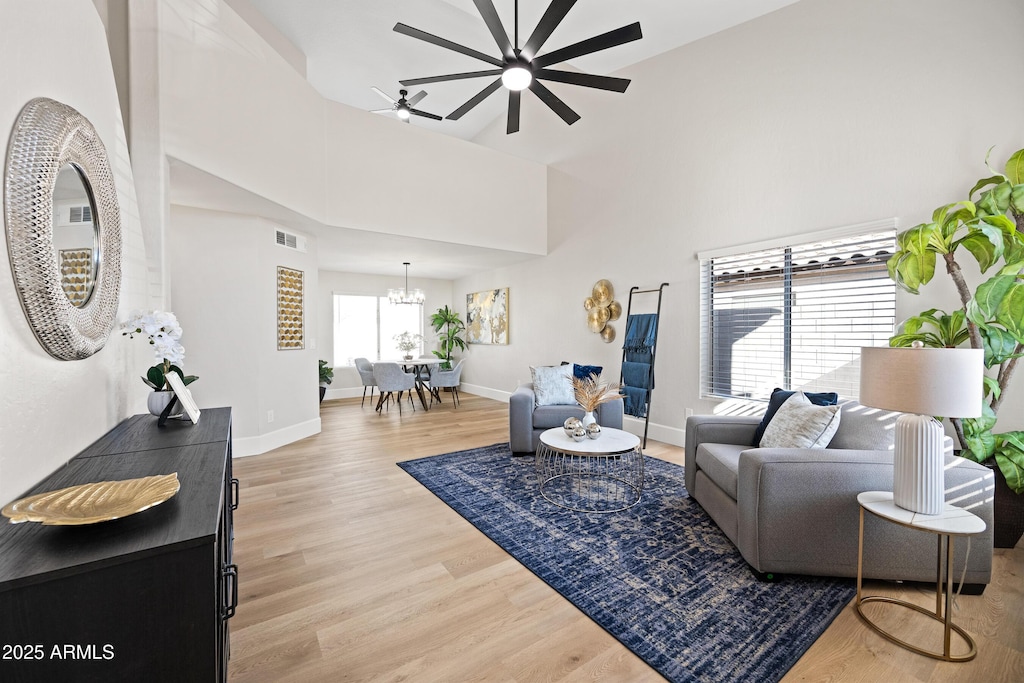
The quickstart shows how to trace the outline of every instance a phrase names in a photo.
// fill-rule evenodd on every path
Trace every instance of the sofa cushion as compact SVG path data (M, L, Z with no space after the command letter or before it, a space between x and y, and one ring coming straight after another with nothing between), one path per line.
M586 379L593 375L600 376L603 370L603 366L573 364L573 376L578 379Z
M720 488L735 500L737 498L739 462L740 454L751 447L745 445L712 443L701 443L696 449L696 462L699 469Z
M892 450L894 444L895 422L899 414L891 411L870 408L855 401L842 403L842 419L838 430L829 445L830 448L861 450Z
M562 405L576 405L572 381L572 375L573 369L572 365L549 367L530 367L537 406Z
M759 445L766 448L826 448L839 427L841 418L840 407L836 405L824 406L815 405L801 392L797 392L783 403L767 427Z
M559 405L551 405L547 406L538 406L534 409L533 416L533 429L547 429L557 427L563 427L565 420L570 417L582 418L584 411L579 406Z
M768 405L760 423L756 429L753 444L759 444L765 430L781 405L796 392L775 388L772 393ZM815 393L811 392L803 392L812 404L819 405L836 405L838 401L838 395L834 392Z

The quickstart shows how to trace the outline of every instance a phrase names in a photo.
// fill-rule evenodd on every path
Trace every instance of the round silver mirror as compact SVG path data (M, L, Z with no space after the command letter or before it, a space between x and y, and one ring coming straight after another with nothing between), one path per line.
M72 305L78 308L85 306L93 293L99 258L98 230L95 218L96 214L91 188L81 168L70 162L61 167L56 179L53 200L53 241L63 290Z
M4 185L6 239L16 288L30 327L44 349L59 360L85 359L102 348L114 326L120 293L121 223L116 189L105 148L92 124L74 108L47 98L31 99L18 116L7 152Z

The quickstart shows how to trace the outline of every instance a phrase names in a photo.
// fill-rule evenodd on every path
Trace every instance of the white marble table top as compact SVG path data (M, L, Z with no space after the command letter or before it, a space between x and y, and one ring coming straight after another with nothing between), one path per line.
M558 427L547 430L541 434L540 440L548 447L561 452L578 455L590 455L595 456L619 454L637 449L640 444L640 439L635 435L622 430L602 426L601 436L596 439L587 439L577 442L567 435L562 427Z
M879 516L894 522L932 533L954 535L970 535L983 532L987 526L984 521L969 511L946 503L943 512L937 515L926 515L901 508L894 503L893 492L869 491L858 494L858 503L865 509Z

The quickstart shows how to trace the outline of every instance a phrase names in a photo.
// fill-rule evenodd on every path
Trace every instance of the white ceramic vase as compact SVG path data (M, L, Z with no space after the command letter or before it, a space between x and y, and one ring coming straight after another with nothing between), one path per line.
M150 413L156 416L160 416L163 411L174 396L174 392L169 390L162 391L153 391L148 394L147 401L147 406ZM168 417L179 417L182 413L182 409L180 403L175 408L176 414Z
M594 415L593 411L586 412L581 421L584 429L591 424L596 423L596 419Z

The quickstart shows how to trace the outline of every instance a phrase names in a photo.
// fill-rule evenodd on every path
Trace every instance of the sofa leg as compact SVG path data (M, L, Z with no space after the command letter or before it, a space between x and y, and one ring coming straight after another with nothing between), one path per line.
M759 581L769 583L776 583L780 581L781 577L779 574L772 572L761 572L751 567L750 568L751 572Z

